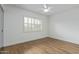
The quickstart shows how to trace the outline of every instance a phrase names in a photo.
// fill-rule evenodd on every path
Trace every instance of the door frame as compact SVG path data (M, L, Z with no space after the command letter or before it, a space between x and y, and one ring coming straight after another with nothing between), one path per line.
M2 35L2 39L1 40L2 42L1 47L2 45L1 50L1 51L5 50L3 49L4 45L4 11L3 6L4 5L0 4L1 12L2 10L2 14L1 17L2 15L1 19L1 23L2 29L1 28Z

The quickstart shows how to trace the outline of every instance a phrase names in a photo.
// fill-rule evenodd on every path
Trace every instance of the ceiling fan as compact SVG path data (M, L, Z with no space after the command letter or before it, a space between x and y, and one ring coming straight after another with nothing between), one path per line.
M49 12L50 10L50 9L47 4L44 4L43 7L43 11L45 12Z

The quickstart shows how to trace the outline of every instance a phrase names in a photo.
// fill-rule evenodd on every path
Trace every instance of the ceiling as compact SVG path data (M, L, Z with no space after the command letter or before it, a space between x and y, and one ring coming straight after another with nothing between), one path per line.
M44 7L43 9L43 4L13 4L10 6L14 6L22 8L33 12L39 13L45 15L49 15L53 14L64 11L72 9L74 7L78 7L79 5L75 4L50 4L46 5L50 8L50 11L46 13L43 11Z

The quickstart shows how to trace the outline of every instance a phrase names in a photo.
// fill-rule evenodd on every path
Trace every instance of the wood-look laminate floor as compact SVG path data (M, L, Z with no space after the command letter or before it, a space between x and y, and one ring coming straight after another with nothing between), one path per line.
M78 54L79 52L79 45L78 45L71 43L59 40L50 38L46 37L48 38L45 38L41 39L28 42L24 43L11 46L7 47L4 48L4 51L8 51L8 53L13 54L24 54L22 53L27 54Z

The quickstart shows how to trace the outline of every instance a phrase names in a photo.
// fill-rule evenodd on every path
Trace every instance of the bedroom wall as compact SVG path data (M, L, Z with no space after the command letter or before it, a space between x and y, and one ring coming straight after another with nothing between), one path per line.
M79 7L75 7L77 8L73 8L67 11L55 14L50 17L50 30L49 34L51 34L49 36L53 38L56 38L61 40L68 41L74 43L79 44Z
M48 36L47 32L48 34L47 25L47 21L48 23L46 16L31 12L23 9L11 6L7 5L5 5L4 8L4 13L5 11L4 18L4 44L5 42L4 46L7 46L15 44L29 41L41 38L46 37ZM44 27L42 32L31 32L27 33L23 32L23 17L25 16L28 17L26 16L30 17L34 17L39 18L43 20L43 27Z

